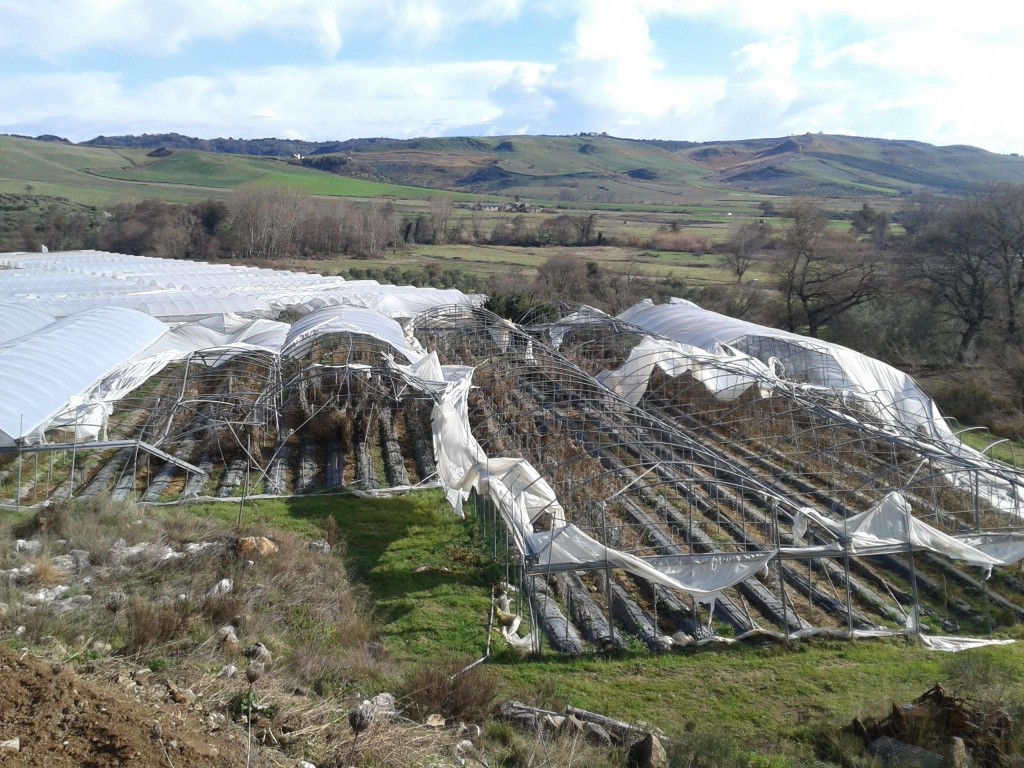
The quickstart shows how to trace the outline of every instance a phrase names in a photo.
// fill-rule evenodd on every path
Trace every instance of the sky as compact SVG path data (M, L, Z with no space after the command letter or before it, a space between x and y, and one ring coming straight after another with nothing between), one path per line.
M922 141L938 145L967 144L1002 153L1024 152L1024 100L1018 96L1024 38L1024 4L1003 0L927 0L383 0L0 0L0 133L60 135L77 142L102 135L174 132L204 138L291 138L325 141L362 137L485 136L602 132L621 137L705 141L774 137L819 132Z

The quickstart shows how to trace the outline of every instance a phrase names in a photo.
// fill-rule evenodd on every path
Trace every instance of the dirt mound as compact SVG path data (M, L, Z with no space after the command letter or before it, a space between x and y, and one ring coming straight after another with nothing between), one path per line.
M104 681L101 673L95 680L78 674L73 666L54 663L0 646L0 741L19 739L20 748L18 752L4 751L0 756L3 766L47 766L51 768L87 766L104 768L129 764L142 766L185 765L200 768L219 766L245 758L244 745L222 730L213 733L201 713L167 703L159 704L138 701L119 690L116 680Z

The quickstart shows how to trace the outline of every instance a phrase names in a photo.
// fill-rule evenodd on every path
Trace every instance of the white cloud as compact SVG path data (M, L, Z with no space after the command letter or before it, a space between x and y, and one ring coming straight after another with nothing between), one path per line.
M8 65L0 83L1 131L65 133L76 139L102 133L175 130L203 135L296 135L328 139L368 135L606 131L617 135L701 140L779 135L817 130L978 145L1001 151L1022 150L1017 130L1024 113L1007 91L1024 35L1024 12L1014 7L993 15L994 0L978 0L969 8L890 0L780 0L767 6L760 0L498 0L164 0L159 4L141 0L0 0L0 66ZM224 40L254 52L272 50L274 61L291 65L244 70L223 59ZM669 63L693 59L656 45L658 24L672 23L672 44L703 56L699 73ZM517 45L508 32L535 29L548 36ZM113 70L127 59L138 63L123 76ZM146 84L154 59L161 74ZM474 42L473 55L461 53L466 41ZM730 40L732 51L711 47ZM194 77L169 77L176 71L194 73ZM705 41L699 30L720 32ZM356 56L370 49L373 63ZM540 51L525 61L524 50Z
M402 45L434 43L468 23L499 23L515 17L521 10L522 0L328 0L163 0L159 4L148 0L39 0L3 0L0 4L0 51L17 51L26 56L51 60L103 46L149 56L169 56L194 43L236 39L245 34L258 32L270 35L292 34L311 41L327 56L337 55L347 34L373 34Z
M342 64L313 67L278 67L256 72L234 72L222 78L202 77L170 78L137 90L125 87L118 78L102 72L0 79L0 102L20 105L3 116L0 130L27 134L26 126L51 125L47 132L59 133L77 141L103 134L175 131L207 137L295 135L318 141L356 136L425 136L441 119L453 126L474 125L497 116L496 109L486 95L491 85L506 79L520 65L515 62L478 62L407 67L360 67Z

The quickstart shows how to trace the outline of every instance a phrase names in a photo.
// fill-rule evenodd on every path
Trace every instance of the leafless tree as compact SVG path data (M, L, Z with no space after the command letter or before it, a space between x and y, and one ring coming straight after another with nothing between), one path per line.
M982 207L976 201L968 200L952 205L934 219L907 247L901 258L902 265L912 281L931 303L937 312L957 325L959 334L956 356L957 362L966 362L970 355L974 339L994 314L994 298L997 294L1000 275L993 267L988 251L986 222Z
M429 198L429 218L432 236L432 243L437 244L446 244L449 240L449 223L454 207L453 200L450 195L437 195Z
M1024 291L1024 186L1011 184L996 184L981 190L976 196L973 203L983 223L984 246L994 267L1000 274L999 286L1002 297L1005 340L1010 343L1018 343L1023 339L1020 318L1020 306Z
M281 187L267 187L247 184L234 190L229 199L238 245L243 257L258 259L265 259L277 257L293 248L296 227L308 210L310 200L307 194Z
M873 246L858 243L847 235L829 232L824 211L816 202L802 201L796 203L784 213L787 223L783 231L781 247L770 265L785 304L787 329L794 332L805 323L809 335L815 338L826 324L839 315L874 298L880 293L883 281L883 259Z
M393 203L374 200L360 207L352 216L352 229L353 233L352 248L355 253L367 259L382 259L388 247L394 245L398 238L398 226Z
M548 257L544 263L538 267L535 285L539 296L548 299L576 302L586 299L588 292L587 265L578 257L569 253L557 253Z
M759 253L769 243L771 236L771 226L763 223L749 222L738 227L727 240L722 249L722 260L732 273L736 275L737 283L741 282L746 272L755 262Z

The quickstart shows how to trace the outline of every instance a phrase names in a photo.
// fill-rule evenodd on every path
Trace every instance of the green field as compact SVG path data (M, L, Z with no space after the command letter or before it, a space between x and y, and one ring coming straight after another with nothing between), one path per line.
M255 184L284 186L319 196L363 198L389 197L401 200L424 200L437 194L436 190L388 184L325 173L290 164L280 159L226 155L180 150L165 158L150 158L145 151L86 147L0 136L0 192L23 193L29 186L35 194L66 198L76 203L99 206L145 198L153 198L176 202L194 202L210 197L221 198L240 185Z

